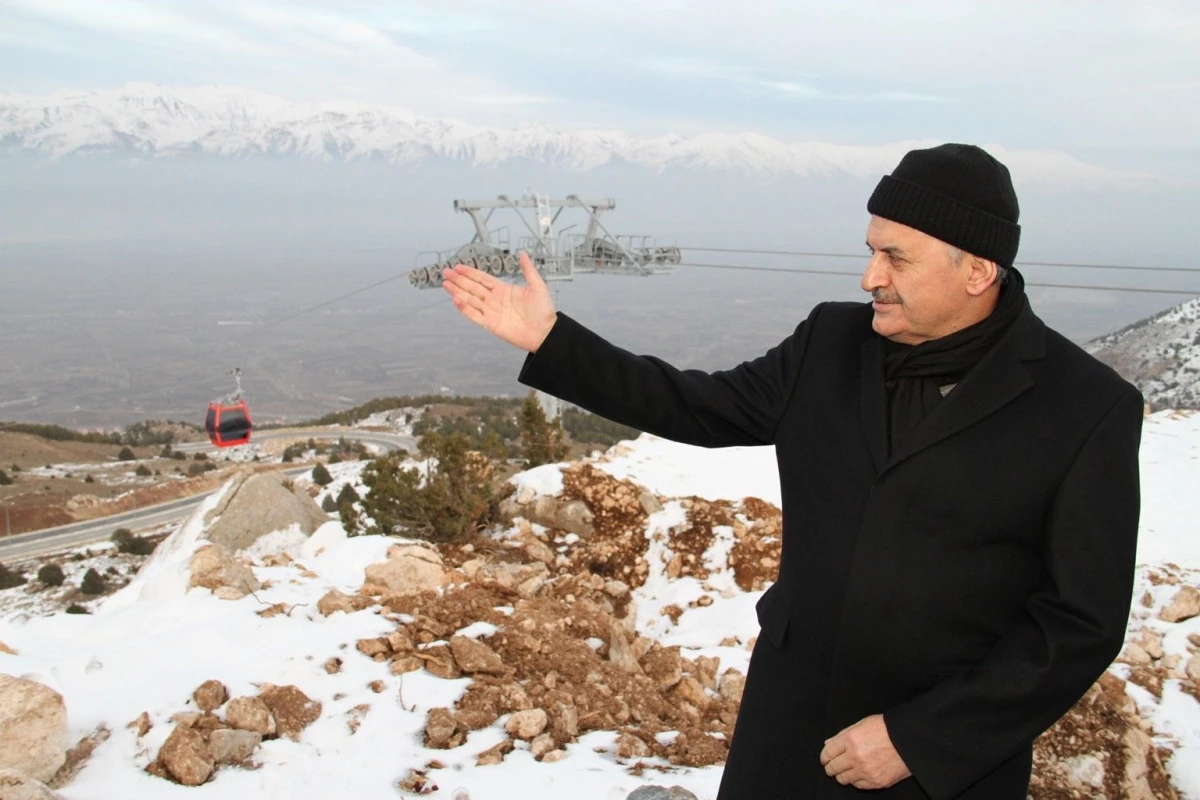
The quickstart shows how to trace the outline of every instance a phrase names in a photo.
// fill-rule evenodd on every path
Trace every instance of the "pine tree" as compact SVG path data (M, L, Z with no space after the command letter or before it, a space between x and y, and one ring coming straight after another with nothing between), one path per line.
M327 486L334 480L324 464L318 463L313 469L311 475L312 481L316 484L322 486Z
M80 589L84 594L95 595L103 594L106 589L105 582L98 572L93 568L89 568L86 573L81 583Z
M565 456L567 451L561 421L557 419L552 423L548 421L534 393L530 392L523 402L520 414L520 424L523 462L526 469L559 461Z

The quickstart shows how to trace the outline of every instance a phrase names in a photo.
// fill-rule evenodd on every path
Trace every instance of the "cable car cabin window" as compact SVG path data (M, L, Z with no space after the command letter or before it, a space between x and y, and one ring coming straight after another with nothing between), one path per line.
M210 406L207 412L205 424L205 429L211 438L216 433L217 423L216 421L217 415L216 409Z

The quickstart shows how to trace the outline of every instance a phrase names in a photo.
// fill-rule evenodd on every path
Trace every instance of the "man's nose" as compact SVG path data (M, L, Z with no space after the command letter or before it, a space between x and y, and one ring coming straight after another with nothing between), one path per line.
M883 254L878 252L871 255L863 275L860 285L863 290L867 292L872 292L887 285L887 274L883 262Z

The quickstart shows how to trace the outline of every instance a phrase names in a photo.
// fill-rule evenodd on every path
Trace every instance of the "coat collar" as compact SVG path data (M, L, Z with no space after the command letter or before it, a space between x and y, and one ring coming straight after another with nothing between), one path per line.
M999 409L1032 387L1035 383L1022 362L1045 358L1045 324L1033 313L1026 300L1026 305L1000 340L916 429L908 440L888 458L888 408L884 377L884 349L882 337L872 334L861 348L861 420L870 453L878 472L882 473L927 448L963 430Z

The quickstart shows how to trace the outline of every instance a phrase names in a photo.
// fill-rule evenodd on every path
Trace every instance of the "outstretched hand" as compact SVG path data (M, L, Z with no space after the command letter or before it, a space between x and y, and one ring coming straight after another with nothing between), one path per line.
M510 344L531 353L537 351L555 323L556 313L548 287L536 269L527 253L521 252L520 267L526 286L518 286L509 284L485 272L460 264L443 271L443 287L450 295L455 305L464 316Z

